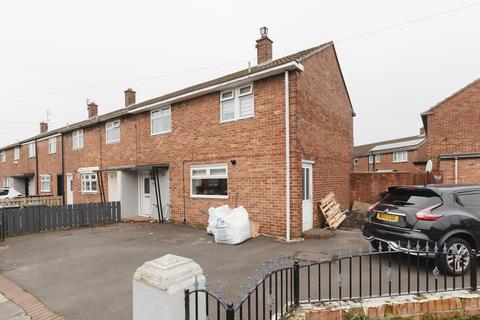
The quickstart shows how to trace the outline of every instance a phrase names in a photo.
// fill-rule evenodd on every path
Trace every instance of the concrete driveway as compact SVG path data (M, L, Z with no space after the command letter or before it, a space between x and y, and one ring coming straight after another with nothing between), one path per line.
M259 237L236 246L218 245L202 230L174 225L148 223L122 224L108 226L38 234L9 238L0 245L0 273L40 299L48 306L68 319L132 319L132 276L136 269L145 262L169 253L192 258L199 263L208 275L212 288L219 280L225 299L236 301L240 285L245 283L247 277L255 275L255 269L260 269L262 263L283 255L302 257L314 256L320 253L327 253L329 249L348 249L351 245L367 247L368 243L361 238L360 232L338 230L333 238L319 240L313 239L300 242L287 244L270 237Z

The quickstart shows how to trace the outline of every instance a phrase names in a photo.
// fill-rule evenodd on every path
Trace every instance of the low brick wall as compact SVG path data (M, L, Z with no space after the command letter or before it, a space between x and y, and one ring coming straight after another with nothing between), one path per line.
M300 309L290 319L300 320L347 319L361 319L363 318L374 319L445 319L469 317L480 315L480 296L479 292L458 291L445 293L428 294L420 296L410 296L391 298L382 298L368 299L352 302L332 302L315 305L305 306Z
M390 186L401 185L408 185L413 184L413 174L410 172L359 172L357 173L351 173L350 177L351 195L351 201L358 201L370 203L374 203L380 200L380 193L386 191Z

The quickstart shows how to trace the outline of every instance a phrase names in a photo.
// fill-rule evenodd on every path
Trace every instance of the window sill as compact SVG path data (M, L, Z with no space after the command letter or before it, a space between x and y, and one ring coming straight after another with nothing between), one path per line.
M118 144L122 141L120 140L117 140L113 141L106 141L107 146L108 145L114 144Z
M191 195L190 197L193 199L225 199L223 200L228 199L228 196L216 195Z
M405 163L409 161L407 160L403 161L393 161L393 163Z
M173 131L169 130L171 131L167 131L155 133L151 132L150 135L151 136L157 136L159 135L171 133Z
M53 155L57 153L55 152L51 152L53 153L48 153L48 155Z
M91 195L98 194L98 192L96 191L81 191L81 194Z
M74 151L83 150L83 147L79 148L73 148L72 150Z
M237 121L250 119L254 119L256 117L253 115L251 116L236 118L228 120L220 120L220 124L227 123L235 122Z

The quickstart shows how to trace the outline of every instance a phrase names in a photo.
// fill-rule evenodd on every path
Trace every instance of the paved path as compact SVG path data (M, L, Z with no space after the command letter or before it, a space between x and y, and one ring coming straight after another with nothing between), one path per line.
M0 320L60 320L64 318L56 314L34 297L0 274Z
M338 230L332 238L318 240L313 239L287 244L274 238L262 237L251 239L240 245L232 246L215 244L212 236L208 236L204 230L175 225L152 223L121 223L116 225L36 234L7 238L5 243L0 243L0 273L40 299L48 306L68 319L78 320L103 319L128 320L132 318L132 279L134 271L145 262L170 253L194 259L208 275L212 288L220 281L223 297L228 300L238 301L239 285L244 285L248 277L255 277L255 269L261 269L262 263L283 255L315 258L319 254L325 254L330 249L346 249L353 245L355 250L360 246L366 247L368 243L363 240L359 232Z

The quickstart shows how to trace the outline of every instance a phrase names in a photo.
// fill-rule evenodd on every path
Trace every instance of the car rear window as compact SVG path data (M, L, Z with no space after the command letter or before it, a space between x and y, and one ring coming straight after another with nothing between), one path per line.
M397 189L393 189L382 199L380 203L398 206L409 206L422 209L436 205L442 203L441 198L437 194L430 190L426 189L408 189L401 188Z
M0 189L0 196L3 196L8 195L9 191L8 189Z
M467 193L457 194L458 200L460 200L460 204L464 206L466 208L480 208L480 193L476 192L471 192L473 193Z

